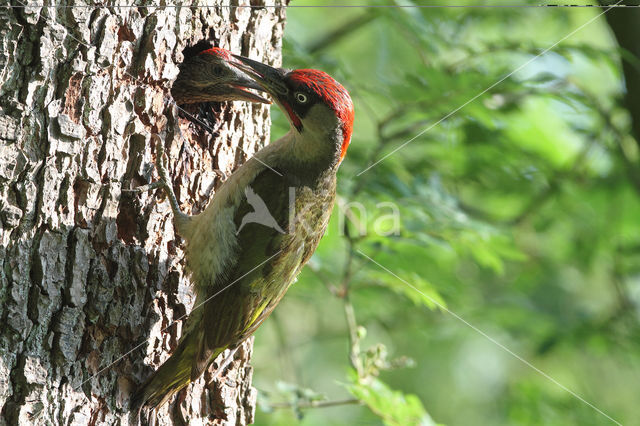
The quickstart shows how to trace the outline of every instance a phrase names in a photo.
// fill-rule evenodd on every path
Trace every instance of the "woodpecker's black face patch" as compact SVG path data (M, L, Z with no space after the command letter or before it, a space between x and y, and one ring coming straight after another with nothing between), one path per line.
M318 96L307 88L302 87L294 82L286 81L287 90L289 89L287 94L279 97L279 101L283 108L289 116L289 119L298 132L302 132L304 128L302 121L307 115L312 106L316 104L320 100Z
M301 120L305 118L310 109L321 100L318 95L309 88L297 81L289 79L286 79L286 84L289 90L289 92L284 99L280 100L290 117L290 119L299 132L303 131L303 126Z
M312 106L316 104L319 100L318 96L314 93L308 90L304 90L305 88L301 88L290 87L291 90L287 100L290 105L292 109L301 119L305 118L308 112Z
M300 130L296 118L300 125L302 120L314 105L321 103L334 112L342 125L342 130L345 137L341 151L342 157L350 141L354 114L352 101L344 87L323 71L308 69L298 69L286 73L283 79L288 91L284 97L287 101L282 103L290 117L292 123Z

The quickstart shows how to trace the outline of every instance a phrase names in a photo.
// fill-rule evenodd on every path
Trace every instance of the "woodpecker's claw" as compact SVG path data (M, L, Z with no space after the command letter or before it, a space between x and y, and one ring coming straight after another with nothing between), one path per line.
M189 217L181 211L170 181L168 176L169 176L167 168L167 159L164 152L164 148L161 139L157 135L153 135L156 139L156 166L158 170L159 180L159 184L165 191L176 219Z
M185 228L190 221L191 217L181 211L180 207L172 187L167 168L167 161L161 139L156 135L152 135L152 140L156 140L156 167L158 171L159 180L133 189L123 190L123 192L140 193L160 188L164 189L166 195L169 200L174 217L175 228L178 234L184 235Z
M157 138L155 147L156 151L156 165L160 179L158 182L160 186L164 187L167 191L173 194L173 190L169 182L167 166L167 160L165 156L164 149L162 142L159 137Z
M139 186L135 188L128 189L124 189L120 190L123 192L132 193L139 193L151 191L165 186L164 185L161 181L157 181L149 184Z
M160 180L144 185L129 189L123 189L122 192L135 193L139 193L151 191L160 188L166 189L165 190L170 199L172 195L175 200L175 195L167 177L168 175L166 164L166 159L164 155L164 150L159 137L156 141L156 152L158 157L160 158L156 163ZM154 139L153 135L151 139Z

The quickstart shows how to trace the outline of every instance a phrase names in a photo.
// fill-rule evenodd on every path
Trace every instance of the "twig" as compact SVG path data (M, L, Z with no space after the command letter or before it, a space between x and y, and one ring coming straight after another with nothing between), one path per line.
M340 27L326 35L316 42L309 45L307 49L308 53L313 54L325 49L335 43L342 39L346 36L364 26L377 17L377 13L372 9L350 20Z
M350 236L348 230L348 226L345 222L345 237L348 243L348 255L343 274L340 287L340 293L343 300L345 315L349 332L349 343L350 347L349 354L349 359L352 366L356 371L359 377L362 377L363 372L362 365L360 361L360 348L358 332L358 327L353 306L350 300L349 288L352 275L352 268L354 256L353 244L353 240Z
M300 384L301 382L297 364L294 361L291 352L291 347L288 342L286 333L277 310L272 313L272 323L275 329L278 342L281 363L282 363L282 370L289 370L295 384Z
M269 405L269 407L274 409L291 408L324 408L345 405L361 405L363 404L360 400L353 398L348 399L329 401L316 401L294 402L290 402L274 403Z
M350 347L349 356L350 362L357 373L359 378L363 376L362 366L360 360L360 346L356 319L354 309L347 294L343 297L345 314L349 331L349 339Z

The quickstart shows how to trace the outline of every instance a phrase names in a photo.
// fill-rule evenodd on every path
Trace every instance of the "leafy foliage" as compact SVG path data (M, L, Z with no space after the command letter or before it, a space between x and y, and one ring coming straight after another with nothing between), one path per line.
M574 8L383 8L361 9L289 8L284 57L286 67L319 67L346 84L357 106L354 138L339 175L339 202L327 233L310 264L278 309L278 326L264 326L256 341L256 379L264 389L284 375L300 386L313 388L338 401L351 401L345 391L365 405L334 405L330 408L297 410L303 424L351 424L356 421L392 424L433 424L432 417L443 424L610 424L610 420L504 350L497 341L621 423L638 421L637 401L629 395L640 394L640 249L640 179L638 142L631 137L628 111L622 102L623 88L617 47L601 16L544 54L549 47L600 13L600 9ZM264 423L289 424L290 413L280 410L258 417ZM289 127L276 113L276 137ZM279 392L281 399L292 401L291 393ZM272 359L286 360L274 371ZM387 351L403 361L387 361Z
M413 425L431 426L435 424L426 412L419 398L415 395L410 394L406 395L400 392L393 390L381 381L377 379L371 379L366 382L356 380L353 384L347 385L349 392L362 401L375 413L382 418L385 424L390 426Z

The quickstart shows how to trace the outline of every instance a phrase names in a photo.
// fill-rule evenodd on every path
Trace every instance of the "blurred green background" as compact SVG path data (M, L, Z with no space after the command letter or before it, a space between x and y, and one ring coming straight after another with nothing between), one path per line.
M288 8L284 48L284 67L324 69L348 88L356 106L355 134L339 175L339 204L358 203L335 209L331 226L312 260L273 315L256 334L254 383L260 393L256 423L273 425L382 424L510 425L603 425L615 423L553 381L560 383L622 424L640 424L640 190L638 144L631 131L631 115L623 100L625 88L618 45L600 8L509 8ZM289 128L282 115L273 107L276 138ZM534 61L524 64L595 17L589 24ZM498 345L504 346L554 379L545 377ZM292 1L295 6L318 5L318 1ZM417 138L393 154L384 158L419 133ZM455 4L501 4L497 2L459 2Z

